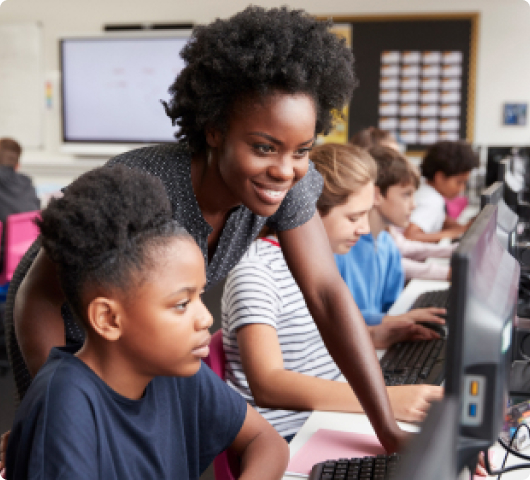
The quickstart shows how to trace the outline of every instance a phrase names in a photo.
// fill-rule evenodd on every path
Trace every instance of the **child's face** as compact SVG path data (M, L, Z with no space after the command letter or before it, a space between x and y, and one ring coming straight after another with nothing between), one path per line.
M393 185L388 188L385 196L378 192L376 194L376 207L381 215L386 220L388 224L404 228L408 225L413 210L415 206L414 195L416 189L414 185L409 183L405 185Z
M225 187L223 194L225 198L235 204L243 204L255 214L268 217L275 213L288 191L306 174L308 167L308 155L314 141L316 118L315 106L311 97L302 94L294 95L278 93L271 95L261 102L255 101L248 101L237 106L230 117L228 132L223 135L217 133L207 136L210 147L214 147L218 160L219 173Z
M174 376L191 376L199 370L201 359L207 356L209 352L210 335L208 329L212 324L212 316L202 302L201 297L206 281L203 257L201 251L193 241L185 239L173 239L167 246L154 253L157 259L152 270L143 282L130 293L122 305L123 309L122 332L119 343L123 356L129 359L133 369L138 374L150 377L159 375Z
M448 199L454 198L464 192L467 183L471 172L467 172L456 175L446 176L442 171L437 171L434 177L434 188L444 197Z
M372 208L374 200L374 184L370 181L356 193L349 196L346 203L333 207L322 219L333 253L338 254L345 254L352 248L359 239L361 235L368 234L370 230L368 219L368 213Z

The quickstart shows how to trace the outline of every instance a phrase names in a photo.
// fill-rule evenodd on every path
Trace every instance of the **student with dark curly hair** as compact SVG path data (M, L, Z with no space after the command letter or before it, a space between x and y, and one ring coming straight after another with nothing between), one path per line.
M322 187L322 180L307 157L317 134L327 133L332 125L332 111L341 109L351 96L355 82L352 52L330 31L328 22L320 22L303 12L283 8L267 10L252 6L226 20L217 20L209 25L195 28L191 40L181 54L187 64L171 87L173 98L164 108L178 127L179 144L157 146L136 150L114 158L108 165L122 164L143 170L160 178L170 198L173 216L196 240L205 259L208 287L225 278L266 224L276 231L287 263L301 290L329 351L357 394L385 448L390 452L398 449L407 436L398 426L393 416L375 351L366 348L370 338L363 320L336 268L328 240L315 206ZM75 329L70 320L64 324L59 314L65 299L54 277L54 266L44 251L40 252L17 293L15 309L15 324L23 356L33 376L45 361L51 347L64 344ZM29 262L20 267L20 277Z
M424 181L416 192L415 197L416 206L411 216L410 222L404 233L408 239L426 242L437 242L443 238L457 239L464 234L471 222L462 225L447 215L445 205L445 199L453 199L464 191L467 182L471 171L479 166L478 156L473 150L470 144L464 141L440 141L431 146L427 151L420 167Z
M203 256L193 239L172 217L171 206L159 178L119 165L88 172L71 184L63 198L52 200L39 221L43 250L57 266L58 277L69 306L87 331L84 345L53 348L47 361L35 378L17 412L7 451L7 479L69 479L182 478L197 479L217 454L231 446L241 458L241 479L281 478L288 459L288 450L284 441L268 423L200 360L207 355L212 317L202 302L201 295L206 281Z

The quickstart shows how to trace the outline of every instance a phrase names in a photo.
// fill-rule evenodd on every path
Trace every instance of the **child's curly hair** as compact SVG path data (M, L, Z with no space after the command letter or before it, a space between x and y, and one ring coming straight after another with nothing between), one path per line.
M67 188L62 198L52 199L42 214L42 218L36 222L40 229L42 246L50 258L57 264L61 285L68 301L78 318L83 320L85 316L81 299L83 288L88 285L126 292L130 286L143 280L156 259L156 255L168 242L170 238L179 237L191 238L186 231L172 220L171 206L162 183L159 179L143 172L120 165L101 167L83 174Z
M277 91L292 94L300 93L309 95L314 101L317 114L316 133L328 133L332 125L333 110L340 110L350 98L355 84L352 53L343 40L329 31L330 23L319 21L300 10L290 10L286 7L267 10L256 6L252 6L226 20L218 19L209 25L196 27L190 41L180 54L187 64L169 90L173 97L168 104L163 102L167 115L181 128L176 137L186 141L193 152L200 152L206 150L205 126L211 126L226 132L231 111L237 100L254 95L263 96Z
M464 141L439 141L431 146L427 151L420 167L422 175L429 180L434 180L435 172L442 171L446 177L469 172L479 166L479 157L470 144Z

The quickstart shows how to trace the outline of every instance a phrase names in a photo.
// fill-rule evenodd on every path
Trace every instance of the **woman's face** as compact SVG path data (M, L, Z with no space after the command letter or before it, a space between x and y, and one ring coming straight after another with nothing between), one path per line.
M316 121L315 105L311 97L303 94L294 94L274 93L262 100L248 100L237 105L231 115L228 128L224 135L217 131L207 134L207 139L213 155L217 155L217 163L224 190L217 192L234 205L243 204L257 215L268 217L276 212L287 193L305 174L308 168L308 155L314 141Z
M350 194L346 203L333 207L322 219L329 241L333 253L338 254L345 254L354 246L361 236L370 232L370 227L368 218L368 214L372 207L374 202L374 185L372 181L365 185L356 193Z

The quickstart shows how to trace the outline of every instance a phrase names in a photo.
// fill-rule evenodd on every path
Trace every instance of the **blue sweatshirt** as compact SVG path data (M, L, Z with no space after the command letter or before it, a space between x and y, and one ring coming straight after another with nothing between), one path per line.
M371 234L363 235L354 247L347 253L343 255L335 255L336 264L342 277L350 290L365 320L368 325L377 325L381 323L382 319L402 291L404 284L404 274L401 263L401 256L398 249L389 233L383 230L375 242Z

